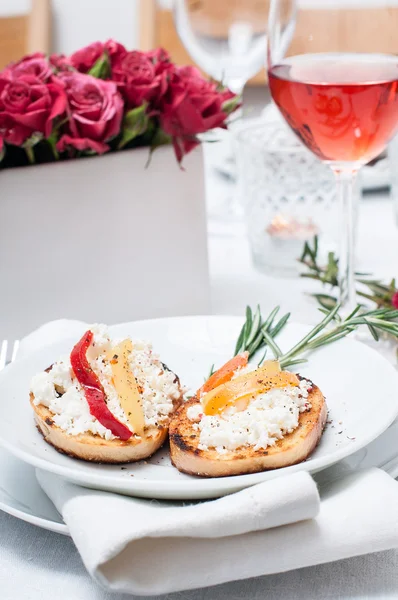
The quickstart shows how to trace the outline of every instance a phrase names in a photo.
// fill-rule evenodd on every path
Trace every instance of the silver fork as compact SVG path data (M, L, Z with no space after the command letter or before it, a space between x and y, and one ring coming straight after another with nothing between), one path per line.
M4 369L6 365L10 363L15 361L18 351L20 342L17 339L13 342L9 343L8 340L3 340L1 344L0 353L0 371Z

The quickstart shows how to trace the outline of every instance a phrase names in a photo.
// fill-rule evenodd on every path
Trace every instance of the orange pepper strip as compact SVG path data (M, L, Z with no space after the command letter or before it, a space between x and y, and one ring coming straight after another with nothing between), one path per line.
M289 386L299 386L299 381L297 376L289 372L283 371L279 373L264 377L263 373L254 371L250 379L245 377L239 382L239 378L221 385L207 393L202 399L203 408L206 415L215 415L220 413L228 407L235 404L245 398L249 399L259 394L264 393L274 388L281 388Z
M238 368L247 366L249 354L248 352L244 352L237 355L228 361L209 378L196 393L196 398L200 398L204 394L221 385L231 380L235 372Z

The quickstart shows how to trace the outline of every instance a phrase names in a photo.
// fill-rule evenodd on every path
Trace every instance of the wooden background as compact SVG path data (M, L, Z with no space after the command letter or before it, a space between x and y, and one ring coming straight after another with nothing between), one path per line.
M381 52L398 54L398 7L384 8L344 9L313 9L300 11L294 38L290 51L293 55L306 52L346 51ZM178 64L194 64L179 39L173 23L171 10L159 8L155 0L141 0L140 35L140 47L145 50L160 45L167 49ZM224 36L228 26L228 17L235 4L235 0L190 0L192 8L196 12L195 23L196 27L209 31L216 35ZM267 19L269 2L262 0L246 0L247 15L255 15L253 22L256 27L263 27ZM249 82L255 85L264 85L266 77L264 70Z
M41 51L46 53L50 51L51 8L50 0L31 0L31 11L25 15L12 17L14 16L0 18L0 69L12 61L16 61L26 54Z
M327 9L300 10L295 36L291 48L292 53L331 51L353 51L384 52L398 54L398 6L389 8ZM50 30L51 26L51 0L31 0L31 9L28 15L14 17L0 18L0 68L27 53L38 51L49 52L51 48ZM178 64L193 64L179 39L174 26L171 11L158 6L156 0L139 0L139 47L143 50L163 45L170 53ZM196 27L205 31L209 31L214 35L224 36L229 24L229 16L237 7L237 0L189 0L191 7L195 12ZM264 29L267 20L269 0L245 0L246 14L240 17L251 20L254 28ZM254 78L250 83L264 85L266 80L264 70Z

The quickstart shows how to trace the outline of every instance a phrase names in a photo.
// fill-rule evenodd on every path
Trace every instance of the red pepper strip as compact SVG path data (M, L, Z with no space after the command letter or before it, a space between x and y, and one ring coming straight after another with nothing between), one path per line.
M90 366L86 354L87 350L90 345L93 338L93 334L89 329L74 347L71 353L70 358L72 368L77 379L83 388L85 396L89 406L90 413L105 427L111 431L111 433L122 440L127 440L132 436L132 432L110 412L105 401L105 394L98 378Z

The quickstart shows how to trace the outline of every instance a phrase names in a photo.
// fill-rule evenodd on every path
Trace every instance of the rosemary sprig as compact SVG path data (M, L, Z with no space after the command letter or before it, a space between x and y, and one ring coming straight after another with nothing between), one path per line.
M250 359L258 350L266 348L269 345L273 351L278 348L274 339L284 328L290 317L290 313L283 315L280 319L276 321L280 308L279 306L274 308L265 320L262 317L259 304L254 312L249 306L246 309L246 320L240 332L235 348L234 356L244 351L248 351Z
M301 340L287 352L278 358L283 369L297 363L297 357L341 339L361 326L367 326L377 342L380 332L386 332L398 339L398 322L395 321L398 317L398 310L384 308L380 308L373 310L363 311L359 304L350 315L343 319L340 317L338 311L341 305L336 305L336 307L330 311L321 311L326 313L325 318L317 325ZM333 322L333 326L326 329L331 322Z
M361 326L366 326L376 341L379 339L380 333L386 333L398 339L398 309L382 307L367 311L359 304L347 317L343 318L339 315L340 304L329 310L323 308L319 309L324 315L323 319L315 326L297 343L288 352L283 352L275 340L276 335L281 331L288 321L290 313L286 314L275 323L279 310L277 306L263 322L260 307L254 312L248 307L246 311L246 320L241 330L235 350L235 354L245 350L249 350L249 358L258 350L269 347L283 368L304 363L307 359L303 357L309 352L340 340ZM259 363L260 367L265 357L265 353Z
M328 260L326 265L320 265L318 255L318 238L316 235L312 243L308 242L305 243L299 262L307 268L307 271L301 274L301 277L308 278L319 281L324 285L330 286L332 290L338 286L338 259L332 251L328 255ZM379 307L390 308L395 305L398 300L398 292L395 279L392 279L390 283L386 284L379 280L371 278L370 274L356 272L356 282L361 287L357 287L357 296L375 303ZM337 298L331 294L320 293L312 295L323 308L330 309L337 305Z

